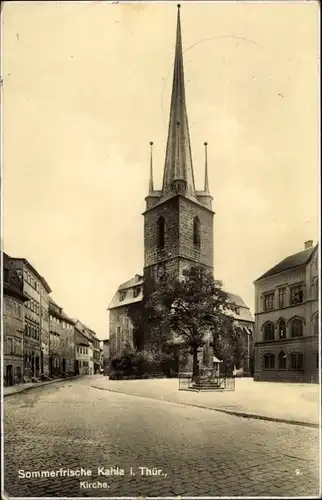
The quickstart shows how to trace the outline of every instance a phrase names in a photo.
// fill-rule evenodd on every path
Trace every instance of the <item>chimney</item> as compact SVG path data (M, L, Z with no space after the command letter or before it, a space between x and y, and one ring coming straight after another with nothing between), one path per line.
M307 240L309 241L305 241L304 246L305 244L305 250L313 247L313 240Z

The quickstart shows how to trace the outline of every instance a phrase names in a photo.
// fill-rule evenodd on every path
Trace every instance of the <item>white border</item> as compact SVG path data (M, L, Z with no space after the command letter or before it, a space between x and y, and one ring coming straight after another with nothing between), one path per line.
M0 246L0 263L1 267L0 292L1 315L0 324L1 340L0 344L1 348L1 397L0 401L1 405L1 463L4 464L4 424L3 365L3 276L2 272L3 266L3 163L3 93L3 16L3 7L5 2L0 2L1 13L0 14L0 45L1 49L0 58ZM177 500L181 499L191 500L197 498L201 500L230 499L261 499L265 500L270 499L285 499L285 496L202 496L197 497L193 496L181 496L183 495L157 497L129 496L91 497L87 496L81 497L8 497L3 489L4 481L4 466L1 469L1 499L8 499L6 498L21 500L26 499L37 500L41 500L57 498L61 500L79 500L79 498L86 498L90 500L104 499L109 500L140 500L146 498L152 499ZM192 3L236 3L240 2L245 3L266 3L265 0L190 0L180 1L181 5ZM320 313L322 308L319 306L319 357L320 367L319 374L320 396L319 402L321 407L322 396L321 389L321 383L322 379L321 370L322 361L321 348L322 344L321 339L322 330ZM322 471L322 462L321 458L322 446L321 414L320 413L319 430L320 458L319 468L320 474L320 487L319 492L321 498L322 495L321 485ZM112 4L137 4L156 3L158 0L125 1L105 1L103 3ZM321 244L319 243L318 253L319 255L319 301L321 307ZM320 210L319 213L319 222L321 228L321 183L319 183L318 194ZM293 0L293 3L318 3L317 0ZM270 3L288 3L288 0L269 0ZM298 499L317 498L316 496L300 496L291 498ZM174 4L179 2L175 0L170 1L157 2ZM321 162L321 148L318 152L319 166ZM320 81L321 72L319 65L317 75ZM321 109L320 92L318 96L319 109ZM321 138L321 124L319 119L318 124ZM321 28L318 16L319 32ZM86 0L80 3L91 3ZM320 52L318 61L320 61Z

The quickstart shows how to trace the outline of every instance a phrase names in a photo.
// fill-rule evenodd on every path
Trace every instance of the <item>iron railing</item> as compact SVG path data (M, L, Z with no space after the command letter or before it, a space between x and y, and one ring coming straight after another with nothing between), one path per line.
M184 372L179 374L179 390L194 390L199 391L206 390L229 391L235 391L235 379L233 375L229 374L220 374L216 371L209 369L202 369L197 377L193 377L191 373Z

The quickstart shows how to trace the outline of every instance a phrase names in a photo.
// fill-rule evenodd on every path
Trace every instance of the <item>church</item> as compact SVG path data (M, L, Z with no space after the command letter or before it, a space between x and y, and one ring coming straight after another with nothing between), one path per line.
M140 307L143 301L144 291L152 281L156 282L169 276L180 278L184 269L193 265L201 265L213 270L213 221L214 213L212 204L213 199L209 190L207 156L207 143L205 143L205 169L203 189L198 190L195 185L185 93L183 55L181 31L180 8L178 4L174 68L167 143L164 168L162 190L155 189L153 180L152 143L150 143L150 170L149 189L146 199L146 208L144 214L144 271L119 286L108 308L109 316L110 356L112 358L122 353L125 344L135 347L133 336L133 325L128 313L129 307ZM254 320L248 307L239 296L229 294L230 298L238 307L238 311L234 314L234 318L250 346L252 342ZM245 370L249 371L250 348Z

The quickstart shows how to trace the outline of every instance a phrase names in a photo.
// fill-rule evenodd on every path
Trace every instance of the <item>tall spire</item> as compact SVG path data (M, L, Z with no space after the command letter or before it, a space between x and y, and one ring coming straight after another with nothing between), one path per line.
M150 171L149 188L149 193L153 193L154 188L153 185L153 143L151 140L150 145Z
M184 74L180 14L180 6L178 4L176 42L174 68L171 102L167 145L164 172L162 192L162 196L175 192L179 192L186 195L196 197L193 171L191 149L185 98Z
M208 193L209 193L209 188L208 171L208 160L207 149L208 143L206 142L204 143L205 149L205 176L204 191Z

